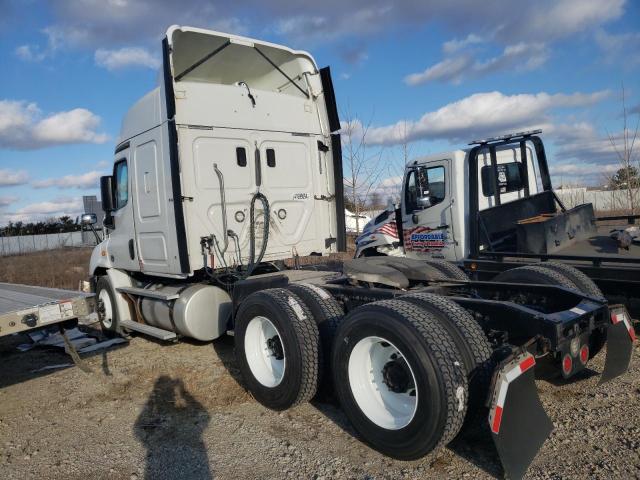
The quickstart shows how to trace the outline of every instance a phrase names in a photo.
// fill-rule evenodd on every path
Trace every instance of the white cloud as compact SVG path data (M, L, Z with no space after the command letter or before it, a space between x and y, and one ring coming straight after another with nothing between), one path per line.
M73 188L84 189L96 188L99 184L99 179L104 173L97 171L92 171L83 174L75 175L69 175L57 178L53 178L42 180L32 182L32 186L37 189L53 187L57 187L63 189Z
M444 139L452 141L468 141L474 138L487 136L512 131L548 126L551 122L549 115L551 111L561 108L587 106L597 103L609 96L609 91L602 91L586 94L582 93L566 94L551 94L547 93L506 95L500 92L478 93L446 105L437 110L426 113L417 121L403 120L391 125L370 128L367 137L368 143L382 145L400 144L406 139L410 141L426 139Z
M0 148L8 148L28 150L57 145L79 143L103 143L109 138L106 134L97 132L100 122L100 117L86 109L81 108L44 115L35 103L28 103L23 101L5 100L0 100Z
M18 201L20 197L10 196L0 196L0 208L9 206L10 205Z
M0 169L0 187L13 186L23 185L29 182L29 178L28 173L23 170L17 171L6 169Z
M17 210L0 214L0 223L4 223L20 221L25 222L43 220L54 217L56 218L65 215L75 217L82 213L83 207L81 198L61 197L50 200L52 201L39 202L27 205Z
M452 54L471 45L483 43L487 40L473 33L471 33L465 38L461 40L455 39L450 40L444 43L442 47L444 54Z
M500 55L483 61L473 59L471 53L464 53L444 60L428 68L424 72L411 74L405 77L405 83L412 86L431 81L451 82L455 84L459 83L465 78L474 78L506 70L511 70L517 72L537 69L545 63L548 58L548 50L545 44L539 43L520 43L506 46Z
M622 60L626 66L635 66L640 65L640 32L630 32L618 34L610 34L599 28L595 36L596 42L603 53L605 62L612 63Z
M20 46L15 49L15 53L17 57L24 61L31 62L39 62L43 60L47 57L47 53L43 51L40 51L39 47L26 44Z
M116 50L98 49L94 56L96 64L111 71L131 67L143 67L153 69L158 69L161 64L160 59L152 54L144 48L136 47L125 47Z

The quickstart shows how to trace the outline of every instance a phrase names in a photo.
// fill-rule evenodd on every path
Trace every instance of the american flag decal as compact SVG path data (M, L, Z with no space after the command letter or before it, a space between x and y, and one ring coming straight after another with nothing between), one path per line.
M394 238L398 238L397 226L396 226L395 222L389 222L377 228L375 232L373 233L379 233L390 236Z

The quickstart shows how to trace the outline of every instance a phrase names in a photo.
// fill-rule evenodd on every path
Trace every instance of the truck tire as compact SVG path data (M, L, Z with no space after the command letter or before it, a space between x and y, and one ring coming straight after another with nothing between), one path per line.
M606 300L605 296L597 285L585 274L576 268L565 264L554 262L543 262L540 266L560 273L567 277L577 286L578 290L585 294L601 300ZM590 338L589 353L589 358L592 358L600 352L606 342L606 329L598 329L593 332Z
M491 361L493 350L482 328L469 312L448 298L439 295L428 293L412 293L398 297L398 300L409 302L418 306L427 311L437 319L451 337L460 353L468 374L469 390L469 404L465 423L472 421L484 403L488 394L488 390L495 365Z
M407 302L396 300L384 300L357 307L346 316L337 331L332 352L332 362L335 389L343 410L355 428L367 443L384 454L399 459L408 460L420 458L436 448L451 441L460 430L466 413L468 388L465 369L456 346L448 333L433 316L423 309Z
M316 393L320 375L321 356L319 332L314 318L310 310L298 296L282 287L255 292L242 301L235 318L235 348L239 369L248 389L257 401L269 408L276 410L283 410L310 400Z
M528 266L519 267L508 270L502 272L492 279L492 281L499 282L505 282L529 284L534 284L555 285L569 288L580 291L576 284L563 274L553 270L545 268L541 266L528 265Z
M601 300L605 300L605 296L597 285L585 274L573 266L555 262L544 262L539 265L540 267L559 272L573 282L581 293L592 296Z
M331 376L327 374L330 370L330 358L331 350L336 331L344 316L344 312L340 304L327 291L316 285L307 284L292 283L287 288L300 298L309 309L315 320L319 331L323 359L321 384L326 389L330 389L331 385Z
M455 265L447 261L438 259L429 259L424 261L424 262L438 270L445 275L447 279L458 280L469 280L468 276L459 268Z
M121 335L120 321L116 301L116 294L107 275L99 277L96 286L97 311L100 325L105 336L112 338Z

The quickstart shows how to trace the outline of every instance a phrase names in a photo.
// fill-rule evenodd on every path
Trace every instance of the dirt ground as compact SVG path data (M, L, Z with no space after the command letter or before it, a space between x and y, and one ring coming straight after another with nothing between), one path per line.
M229 479L302 478L306 479L489 478L503 475L487 431L479 430L456 440L451 446L419 461L397 462L370 449L359 440L335 403L315 401L283 413L269 411L254 401L241 386L233 355L233 337L225 337L209 344L183 343L164 345L139 337L124 346L85 359L94 372L86 373L76 367L37 372L42 367L69 362L69 358L60 352L36 349L20 354L14 347L25 340L19 336L0 340L0 479L138 479L210 478ZM640 348L636 344L630 372L603 387L596 384L604 363L604 352L597 356L579 380L555 385L543 380L537 382L544 406L556 427L527 473L527 477L545 479L576 478L640 478Z

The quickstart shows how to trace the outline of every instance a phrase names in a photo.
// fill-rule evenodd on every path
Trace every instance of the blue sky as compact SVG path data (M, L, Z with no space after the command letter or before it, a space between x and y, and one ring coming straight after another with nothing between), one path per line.
M632 129L640 111L640 2L617 0L543 0L536 2L499 0L480 4L474 0L339 1L308 2L287 0L231 2L196 0L51 0L0 0L0 87L0 225L10 220L30 220L81 212L80 196L97 193L98 177L109 171L121 117L132 103L156 84L161 38L170 24L192 25L251 36L310 51L320 66L331 65L340 110L357 125L370 123L367 142L391 164L400 164L402 138L409 139L411 156L458 148L475 137L528 128L543 127L555 183L598 184L619 165L607 135L619 142L622 129L621 85L623 81Z

